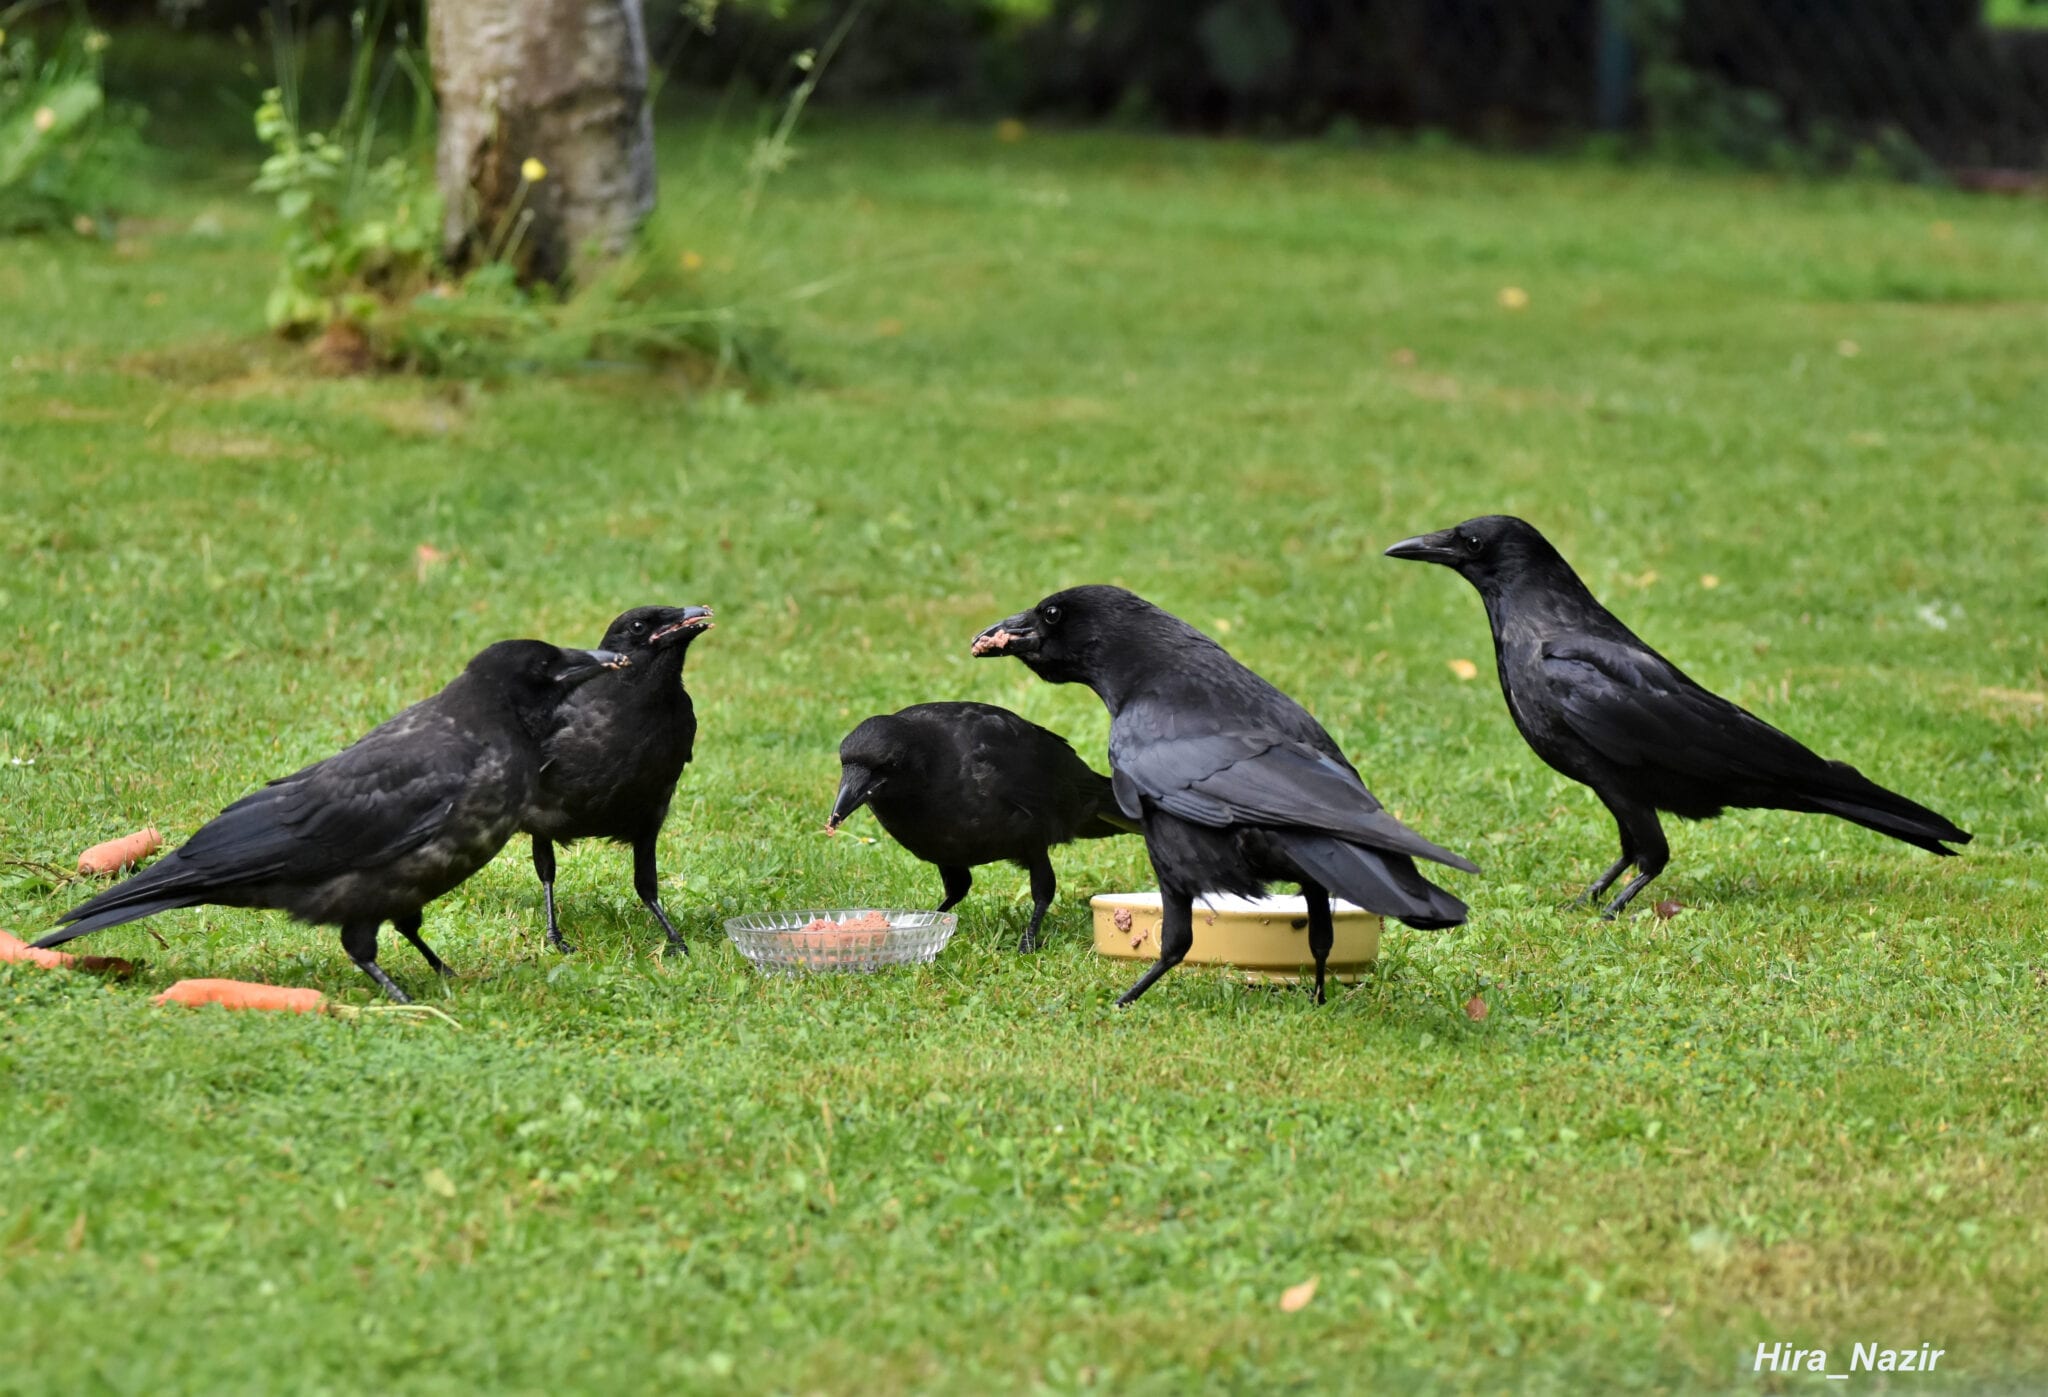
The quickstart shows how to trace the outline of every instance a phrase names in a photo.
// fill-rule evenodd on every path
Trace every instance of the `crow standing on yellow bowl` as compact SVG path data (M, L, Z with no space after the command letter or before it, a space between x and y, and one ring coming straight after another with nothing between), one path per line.
M1028 870L1034 909L1019 944L1020 952L1034 951L1043 918L1057 891L1049 846L1137 831L1118 813L1110 781L1089 767L1063 738L1001 707L973 702L925 703L862 721L841 743L842 779L827 828L833 831L864 804L872 809L884 829L911 854L938 867L946 895L938 910L947 912L970 892L973 867L1006 859Z
M1162 895L1161 956L1118 1002L1128 1006L1187 955L1193 942L1192 901L1206 892L1261 897L1272 880L1297 882L1306 900L1319 1003L1334 934L1330 894L1425 929L1457 925L1467 917L1465 903L1422 877L1413 860L1421 857L1476 873L1474 864L1422 838L1384 810L1323 728L1305 710L1188 624L1120 587L1086 586L1065 590L984 631L973 643L974 655L1014 655L1049 683L1086 683L1112 714L1109 754L1116 802L1124 814L1141 822Z
M1387 556L1444 565L1464 576L1481 593L1494 638L1499 678L1512 718L1529 745L1551 767L1592 788L1617 822L1621 856L1579 899L1593 902L1633 863L1639 872L1602 912L1612 920L1667 864L1670 852L1657 815L1660 809L1686 819L1709 819L1728 807L1781 809L1832 814L1943 856L1972 836L1938 813L1870 781L1847 763L1825 760L1786 734L1700 686L1647 645L1599 603L1556 549L1532 525L1511 516L1487 516L1387 548Z

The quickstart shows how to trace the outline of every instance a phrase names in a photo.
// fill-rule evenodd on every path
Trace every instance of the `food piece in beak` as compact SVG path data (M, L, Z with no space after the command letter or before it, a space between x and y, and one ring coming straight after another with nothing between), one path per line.
M650 644L658 643L681 632L714 629L714 611L711 607L685 608L686 614L683 618L658 629L647 639Z
M1001 628L976 636L971 648L971 653L978 657L1003 653L1014 638L1011 632Z

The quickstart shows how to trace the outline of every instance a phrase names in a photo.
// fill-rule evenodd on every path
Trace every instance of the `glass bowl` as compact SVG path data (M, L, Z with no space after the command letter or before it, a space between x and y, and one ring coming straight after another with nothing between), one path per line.
M807 972L870 972L889 967L931 963L958 927L956 915L925 910L857 909L824 910L809 909L755 914L726 920L725 929L740 952L759 969L767 973L796 974ZM836 924L861 921L885 917L887 928L845 927ZM836 925L814 928L812 924L822 920Z

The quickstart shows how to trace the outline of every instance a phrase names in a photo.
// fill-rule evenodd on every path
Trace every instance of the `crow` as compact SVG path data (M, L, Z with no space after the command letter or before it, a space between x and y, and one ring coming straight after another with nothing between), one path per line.
M842 778L827 826L832 832L864 804L871 808L884 829L911 854L938 867L946 895L938 910L947 911L969 894L973 867L1006 859L1029 871L1033 910L1018 951L1033 952L1043 918L1056 894L1056 879L1047 853L1051 845L1138 832L1118 811L1110 780L1088 767L1065 739L1001 707L973 702L936 702L868 718L853 729L840 745Z
M1418 836L1385 811L1328 734L1301 706L1234 659L1209 637L1125 589L1096 585L1065 590L982 632L972 644L973 655L1014 655L1049 683L1081 682L1093 689L1112 714L1109 754L1116 803L1124 814L1140 822L1163 896L1162 955L1118 1002L1127 1007L1186 956L1192 944L1192 901L1205 893L1263 896L1269 881L1295 881L1306 898L1318 1004L1323 1001L1326 960L1333 940L1330 894L1423 929L1463 923L1466 904L1420 876L1413 859L1426 858L1474 873L1476 865Z
M65 913L57 930L35 943L42 948L173 909L204 905L281 909L307 924L338 926L346 953L393 1001L410 999L377 963L378 929L387 919L442 977L453 974L420 937L422 908L485 866L516 830L541 761L537 735L574 687L629 661L606 651L568 651L534 640L512 640L486 647L442 691L395 716L341 752L238 799L162 860Z
M1822 758L1783 732L1699 685L1642 641L1598 602L1555 548L1532 526L1519 518L1490 515L1392 545L1387 556L1450 566L1474 585L1483 599L1494 640L1500 682L1513 722L1546 764L1592 789L1617 822L1621 856L1576 902L1593 903L1633 864L1639 872L1601 913L1611 920L1668 864L1669 850L1657 811L1698 821L1730 808L1769 808L1832 814L1944 856L1972 837L1942 815L1869 781L1852 766Z
M531 836L533 865L544 889L548 942L562 952L572 949L559 932L554 894L555 844L596 837L630 845L634 855L634 890L665 932L669 953L688 953L659 900L656 844L682 770L692 758L697 725L692 702L682 683L683 662L691 641L713 626L711 608L642 606L622 613L609 626L600 646L630 658L627 668L581 688L557 710L554 727L542 737L543 764L534 797L522 816L521 828Z

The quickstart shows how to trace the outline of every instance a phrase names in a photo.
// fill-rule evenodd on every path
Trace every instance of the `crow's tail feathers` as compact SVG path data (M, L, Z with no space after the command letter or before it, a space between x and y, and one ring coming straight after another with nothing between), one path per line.
M1294 831L1273 831L1274 838L1305 874L1336 896L1370 911L1397 918L1416 929L1439 929L1461 924L1467 920L1466 903L1422 877L1410 856L1368 848L1328 836Z
M1973 836L1939 813L1874 783L1846 763L1829 762L1827 783L1805 790L1803 809L1834 815L1942 856L1953 856L1957 851L1944 845L1969 843Z
M34 943L37 948L55 947L92 932L152 916L165 911L203 904L209 892L173 852L157 863L66 912L60 919L60 927Z
M1142 834L1142 824L1126 817L1113 806L1105 810L1098 810L1095 815L1076 832L1076 839L1095 839L1127 834Z
M1112 837L1124 834L1142 834L1142 824L1124 815L1118 805L1111 779L1090 770L1096 809L1094 815L1080 826L1074 837L1078 839L1094 839Z

